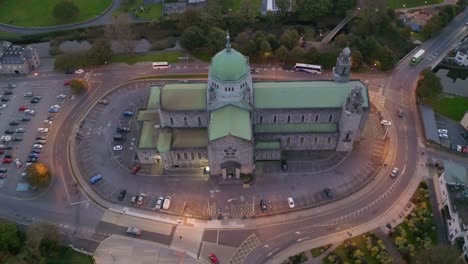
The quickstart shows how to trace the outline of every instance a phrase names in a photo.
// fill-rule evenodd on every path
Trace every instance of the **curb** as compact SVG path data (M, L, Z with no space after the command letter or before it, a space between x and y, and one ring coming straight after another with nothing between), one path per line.
M111 4L102 12L97 16L86 21L69 24L55 26L41 27L25 27L12 25L10 24L0 23L0 27L1 26L12 29L19 30L31 30L44 31L42 32L37 32L39 33L43 33L46 31L51 31L63 29L68 29L66 28L82 25L93 22L94 21L104 16L115 4L115 0L112 0ZM28 34L18 33L16 34L23 35L30 35Z
M49 185L45 191L38 195L34 197L30 198L19 198L15 196L15 199L18 200L25 201L29 201L38 199L42 197L50 191L52 187L55 183L55 178L56 177L52 176L52 179Z

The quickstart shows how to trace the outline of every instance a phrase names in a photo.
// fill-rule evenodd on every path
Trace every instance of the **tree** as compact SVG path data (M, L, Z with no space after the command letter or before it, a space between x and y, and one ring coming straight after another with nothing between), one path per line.
M291 50L298 45L299 39L299 35L297 31L295 30L286 30L282 35L280 39L280 43L286 47L290 50Z
M421 251L417 254L414 259L414 264L459 264L463 263L463 261L460 253L455 246L445 245L438 245Z
M249 24L253 24L255 23L255 19L258 12L258 8L259 8L256 3L258 3L256 1L246 0L241 0L240 7L239 11L242 16Z
M178 25L178 29L182 32L188 28L193 25L199 25L201 21L201 13L200 9L192 7L190 7L186 9L186 11L181 14L180 15Z
M35 163L31 165L26 169L26 171L28 176L27 179L28 183L32 185L33 186L41 186L46 185L49 180L50 176L50 171L48 167L45 164L41 163Z
M26 241L25 245L32 257L38 259L42 256L50 255L51 252L46 250L51 249L56 249L58 242L60 238L60 233L57 227L54 225L43 222L35 223L29 227L26 233Z
M223 48L226 44L226 32L221 29L217 27L214 27L210 29L210 30L207 37L207 40L209 48L213 53L222 50Z
M335 15L339 16L343 16L347 14L345 13L349 10L353 9L356 4L356 1L354 0L333 0L332 3L332 7L331 9Z
M279 48L280 44L276 36L270 33L266 36L266 38L270 45L273 50L277 50L275 49Z
M269 43L265 38L260 44L259 50L261 58L265 59L269 58L272 54L272 49Z
M331 1L329 0L317 0L313 1L307 0L296 0L295 11L298 15L298 19L301 21L306 22L310 21L315 18L322 17L328 14L329 11L331 7Z
M53 12L54 17L58 20L63 21L70 21L76 18L78 15L80 11L78 7L76 6L74 2L70 1L62 1L57 3L54 7Z
M183 46L189 50L194 50L194 49L202 47L206 42L205 34L201 28L197 26L191 26L184 31L181 37L181 42L182 46Z
M354 71L355 70L362 66L363 58L362 53L358 50L354 50L351 54L351 60L352 64L351 67Z
M299 47L295 47L290 53L290 59L295 61L299 61L304 57L304 53L305 54L303 49Z
M424 69L421 73L422 78L418 81L417 94L421 99L432 98L437 96L441 94L443 89L442 85L440 81L440 78L436 75L429 69Z
M278 10L278 14L279 16L284 17L288 15L290 13L291 9L291 0L275 0L276 6Z
M334 43L334 47L338 48L342 48L341 49L348 46L349 44L349 42L346 35L343 33L342 33L335 37Z
M379 60L380 64L380 68L384 71L386 71L391 69L394 67L396 60L394 56L394 53L387 47L385 46L381 48L379 54L380 52Z
M285 62L289 55L289 52L287 48L283 45L282 45L277 49L275 51L275 55L276 59L280 60L283 64Z
M10 252L13 255L18 254L21 248L21 243L20 239L18 235L18 231L15 223L5 222L1 223L0 224L0 251L6 252Z
M137 43L137 37L134 30L132 28L132 22L127 14L121 14L114 19L112 23L106 27L106 33L108 39L114 39L118 42L119 46L121 52L131 55L134 53Z
M73 79L70 84L71 92L76 95L77 95L81 94L87 90L87 86L85 80L81 79Z
M99 39L93 43L91 47L86 53L88 65L91 66L100 65L105 64L111 60L113 54L110 43L107 40L103 39Z

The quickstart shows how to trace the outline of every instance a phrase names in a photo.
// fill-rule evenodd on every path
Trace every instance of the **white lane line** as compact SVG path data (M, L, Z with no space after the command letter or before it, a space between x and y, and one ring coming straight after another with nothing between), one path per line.
M278 248L268 254L267 256L271 256L273 254L280 249Z

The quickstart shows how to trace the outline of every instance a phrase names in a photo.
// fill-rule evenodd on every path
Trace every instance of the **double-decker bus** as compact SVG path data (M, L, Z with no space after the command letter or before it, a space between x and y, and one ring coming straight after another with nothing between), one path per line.
M153 69L166 69L170 67L170 64L167 62L153 62L152 65Z
M418 63L422 60L423 57L422 57L425 52L425 50L421 49L412 57L410 64L414 65Z
M299 63L296 63L295 66L295 70L297 71L301 71L309 73L317 74L321 74L322 70L320 65L315 65Z

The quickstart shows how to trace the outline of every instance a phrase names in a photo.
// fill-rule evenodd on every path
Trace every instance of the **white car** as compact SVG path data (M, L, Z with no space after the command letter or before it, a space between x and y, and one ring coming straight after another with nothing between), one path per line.
M168 210L170 206L171 201L171 197L167 196L169 197L166 197L163 203L163 209Z
M159 197L156 203L155 208L155 209L159 209L158 210L162 208L163 203L164 199L164 197Z
M288 197L288 202L289 208L294 208L295 207L295 203L293 199L293 197Z
M43 145L41 144L34 144L33 147L35 149L42 149L43 147Z
M400 170L396 167L394 167L391 173L391 176L392 178L397 176L399 171Z
M113 147L114 152L115 151L119 151L123 149L122 145L116 145L114 146Z
M40 133L47 133L48 132L48 128L38 128L37 132Z
M462 152L462 146L461 145L457 145L456 151L457 150L458 152Z
M44 124L47 125L51 125L53 122L54 121L48 120L44 120Z
M448 134L448 130L446 129L438 129L438 133L441 134Z
M0 104L0 109L6 108L7 105L5 104Z
M24 94L24 97L32 97L33 95L33 93L32 92L28 92Z
M84 70L82 69L77 69L75 72L75 73L80 74L84 73Z
M58 99L65 99L66 97L66 95L64 94L60 94L55 97Z
M4 137L2 136L4 142L8 142L11 141L12 137L9 135L5 135Z
M53 105L49 108L53 108L60 109L60 105L56 104L57 105Z
M30 109L26 109L25 111L24 109L24 113L25 113L29 115L33 115L32 116L36 115L36 112L34 110Z
M448 139L448 135L443 133L439 133L439 137L444 139Z
M381 123L382 125L391 126L391 122L387 120L381 120Z
M23 165L22 164L18 158L15 159L16 167L19 168Z

